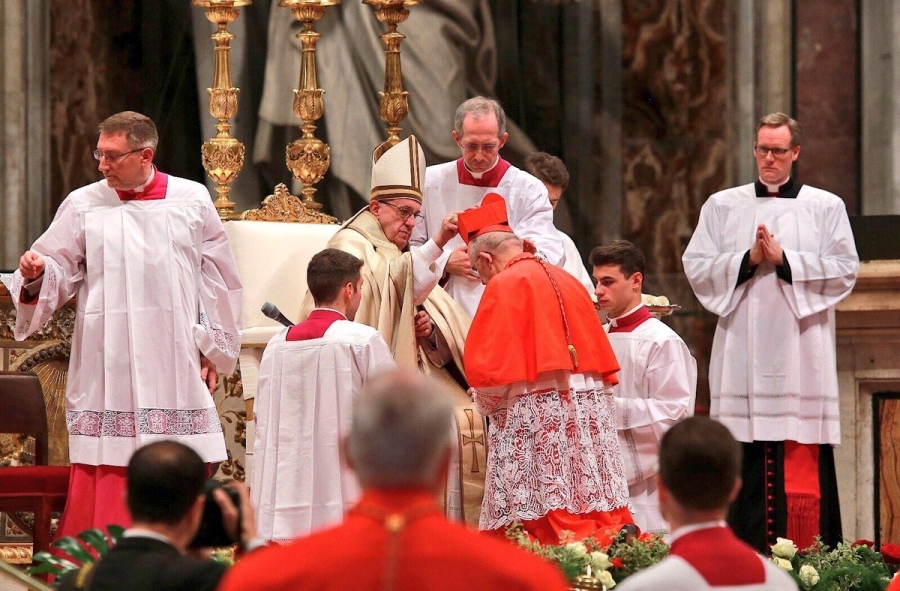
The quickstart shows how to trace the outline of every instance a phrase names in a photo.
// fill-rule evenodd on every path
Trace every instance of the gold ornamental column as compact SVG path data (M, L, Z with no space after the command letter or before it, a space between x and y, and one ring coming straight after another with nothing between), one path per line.
M303 185L301 189L302 203L306 208L316 211L321 209L322 205L315 201L316 184L321 181L330 166L330 147L324 142L315 137L316 121L322 117L324 111L323 90L318 87L316 63L316 43L322 35L313 29L313 24L322 17L327 7L339 4L341 0L280 0L279 6L289 8L296 19L303 22L303 30L296 35L301 43L301 67L299 88L294 90L293 112L302 122L302 137L289 144L286 148L286 164L295 179Z
M380 22L388 24L388 31L380 36L384 44L386 58L384 91L379 93L380 101L380 116L387 125L388 141L392 145L396 145L400 140L399 136L401 129L399 124L408 114L408 92L403 90L400 56L400 43L406 37L396 31L398 24L405 21L409 15L408 7L418 4L421 0L362 0L363 4L372 5L377 18Z
M252 4L252 0L193 0L192 5L206 8L206 18L217 25L218 29L211 37L215 45L215 66L213 87L207 89L210 94L209 105L210 114L218 120L216 137L204 142L201 150L203 166L211 179L218 183L216 190L218 196L214 204L222 220L238 219L241 215L235 211L235 204L228 197L230 190L229 184L236 178L244 164L245 146L229 134L231 126L229 120L237 114L239 89L232 86L230 66L230 42L235 36L227 30L227 26L239 16L238 8Z

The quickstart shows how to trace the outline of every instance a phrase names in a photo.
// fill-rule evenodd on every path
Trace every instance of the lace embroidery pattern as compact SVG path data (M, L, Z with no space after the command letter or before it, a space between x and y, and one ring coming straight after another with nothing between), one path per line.
M491 417L488 464L485 493L479 527L483 529L496 529L504 527L516 520L538 519L552 509L564 509L574 513L593 511L609 511L629 505L628 488L618 444L615 422L615 409L612 398L593 388L581 390L544 389L528 392L510 401L508 408L499 408ZM490 395L486 403L496 406L501 402Z
M201 311L199 315L199 323L211 337L217 348L233 359L238 359L240 351L240 336L220 329L211 328L207 314Z
M223 432L216 408L188 410L170 409L139 409L136 422L135 413L124 411L68 411L66 419L67 427L70 435L79 435L91 437L135 437L137 433L163 435L191 435Z

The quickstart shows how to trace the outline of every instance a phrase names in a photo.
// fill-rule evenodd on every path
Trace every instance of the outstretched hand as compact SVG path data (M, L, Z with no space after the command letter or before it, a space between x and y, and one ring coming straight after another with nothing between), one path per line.
M459 233L458 224L458 212L453 212L444 217L442 221L441 227L438 232L434 237L434 241L437 246L443 248L445 244Z

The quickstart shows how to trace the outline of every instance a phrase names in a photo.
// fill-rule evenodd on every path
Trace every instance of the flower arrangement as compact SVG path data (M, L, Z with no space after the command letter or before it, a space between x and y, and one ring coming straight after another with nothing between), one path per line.
M668 555L669 548L659 535L643 534L633 539L622 537L605 547L600 547L592 537L578 542L570 532L562 539L560 545L543 544L530 538L525 532L520 523L515 522L506 531L506 536L521 547L558 565L570 582L574 583L587 572L598 580L607 589L612 589L616 584L632 574L655 564Z
M790 539L780 538L771 548L771 560L789 573L802 591L884 591L892 575L900 566L900 545L882 544L880 554L871 541L861 540L851 543L841 542L832 550L817 537L811 546L801 551ZM573 586L588 572L608 589L612 589L630 575L656 564L668 555L669 548L660 535L645 534L632 538L619 537L609 546L601 547L591 537L577 542L571 534L563 538L559 545L542 544L530 538L519 523L514 523L506 531L507 537L521 547L558 565Z
M872 541L862 540L852 543L841 542L832 550L816 536L814 543L804 550L799 550L791 540L777 537L777 543L771 547L773 561L788 572L795 580L802 591L884 591L896 566L889 566L900 564L900 546L884 543L881 554L874 550Z

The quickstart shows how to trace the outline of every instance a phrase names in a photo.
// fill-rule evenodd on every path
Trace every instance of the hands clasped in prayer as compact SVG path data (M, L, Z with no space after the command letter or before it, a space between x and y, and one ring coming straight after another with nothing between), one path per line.
M784 262L783 255L783 249L775 239L775 236L768 229L765 224L760 224L757 229L756 238L750 250L750 256L749 260L750 264L754 266L758 265L764 260L768 261L777 266L783 266Z

